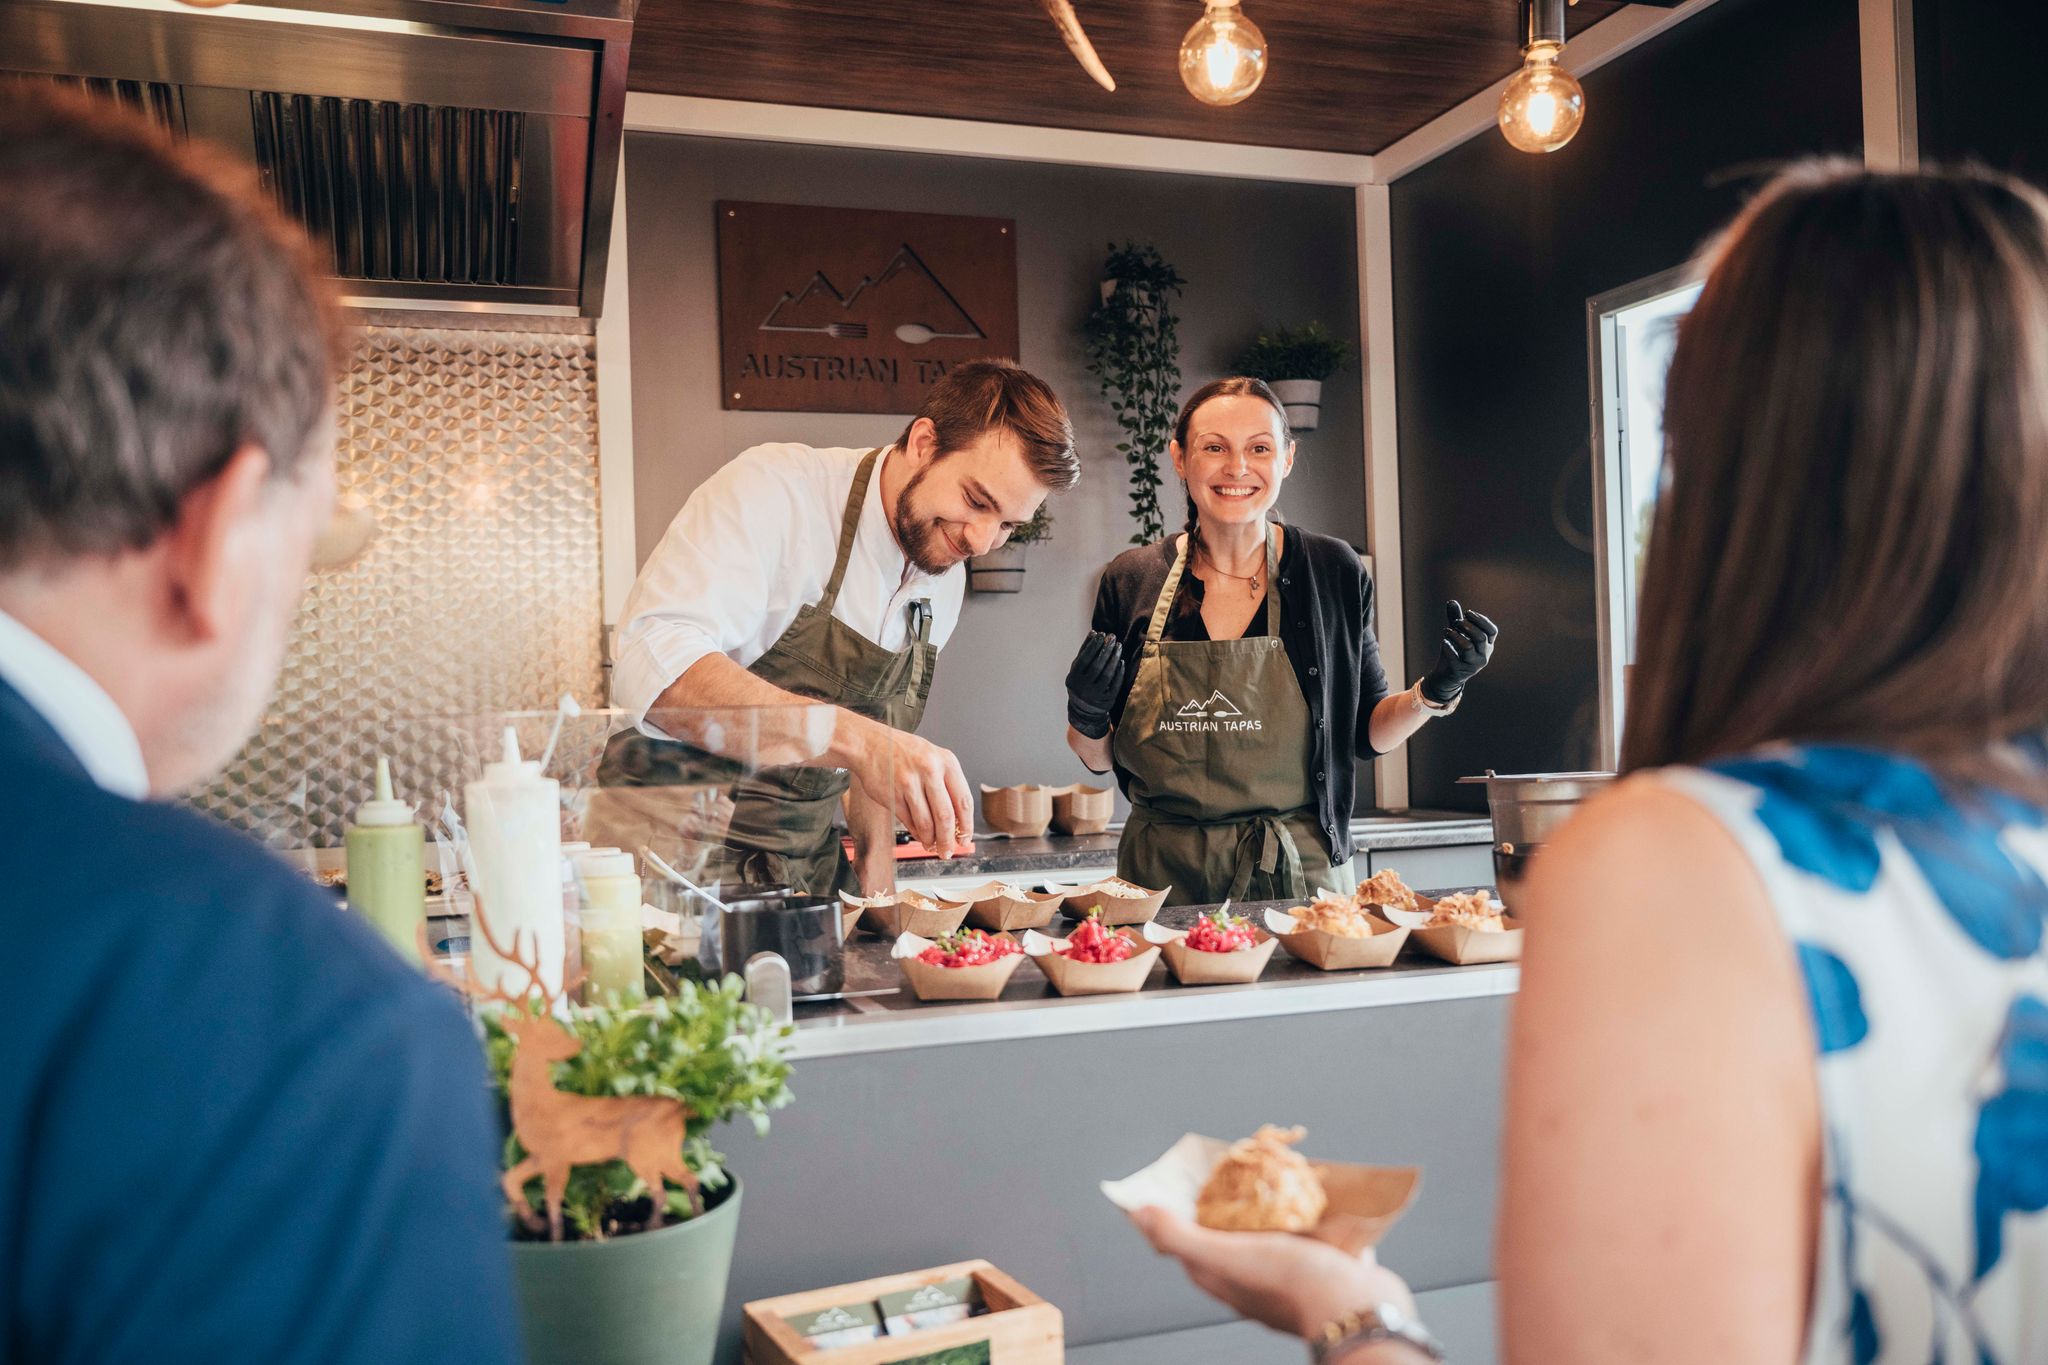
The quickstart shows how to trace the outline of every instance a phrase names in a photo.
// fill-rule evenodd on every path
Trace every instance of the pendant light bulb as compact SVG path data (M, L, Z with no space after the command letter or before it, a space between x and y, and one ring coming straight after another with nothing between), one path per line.
M1498 111L1498 123L1508 142L1521 151L1536 153L1554 152L1566 145L1577 132L1584 118L1584 92L1578 80L1556 63L1562 45L1539 44L1531 46L1522 69L1509 81L1502 94Z
M1227 106L1242 101L1257 89L1267 68L1266 39L1258 27L1243 15L1237 0L1210 0L1201 19L1186 32L1180 45L1179 66L1183 83L1196 98L1210 105Z

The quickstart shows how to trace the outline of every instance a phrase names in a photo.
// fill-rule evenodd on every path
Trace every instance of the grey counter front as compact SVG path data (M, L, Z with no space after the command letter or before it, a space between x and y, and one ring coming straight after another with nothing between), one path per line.
M906 995L800 1008L793 1103L761 1140L744 1128L721 1133L721 1145L746 1186L721 1361L739 1361L739 1305L753 1299L976 1257L988 1258L1063 1309L1069 1348L1138 1341L1226 1322L1230 1314L1190 1288L1176 1267L1157 1258L1097 1186L1147 1164L1185 1131L1240 1137L1265 1122L1305 1125L1311 1156L1425 1167L1420 1199L1383 1247L1384 1258L1424 1293L1488 1281L1507 1001L1519 979L1514 965L1446 967L1408 952L1389 970L1319 973L1278 953L1259 984L1193 989L1170 984L1161 965L1140 994L1061 999L1026 962L1000 1000L985 1004L919 1005ZM849 988L898 984L884 943L857 939L849 958ZM1184 924L1194 911L1164 912L1166 923Z

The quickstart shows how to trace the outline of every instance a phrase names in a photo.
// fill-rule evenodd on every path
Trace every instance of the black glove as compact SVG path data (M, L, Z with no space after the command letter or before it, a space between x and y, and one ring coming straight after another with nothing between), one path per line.
M1446 623L1437 660L1420 684L1420 690L1427 699L1440 705L1448 704L1462 692L1466 683L1489 663L1498 627L1486 617L1476 612L1466 612L1455 599L1445 604Z
M1109 733L1111 709L1121 689L1123 677L1121 642L1105 632L1094 631L1085 639L1066 676L1069 722L1077 732L1090 739L1101 739Z

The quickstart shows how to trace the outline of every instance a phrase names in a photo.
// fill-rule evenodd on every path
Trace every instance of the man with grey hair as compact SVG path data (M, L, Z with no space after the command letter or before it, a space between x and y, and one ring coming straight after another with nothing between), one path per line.
M218 771L253 729L271 692L318 533L334 505L332 402L338 331L303 241L226 165L109 110L21 92L0 95L0 1361L509 1361L519 1355L480 1051L455 1003L260 847L160 798L183 792Z

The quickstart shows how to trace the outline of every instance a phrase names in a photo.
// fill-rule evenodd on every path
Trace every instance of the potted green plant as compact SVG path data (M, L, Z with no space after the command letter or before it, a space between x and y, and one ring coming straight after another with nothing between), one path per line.
M1015 593L1021 591L1029 546L1049 540L1053 521L1049 503L1043 503L1030 519L1018 525L1011 533L1005 544L968 561L968 586L973 591L987 593Z
M502 1004L483 1013L490 1073L513 1118L504 1151L515 1274L530 1362L541 1365L709 1365L716 1349L740 1208L741 1187L709 1140L712 1129L741 1114L765 1134L771 1111L788 1103L790 1029L743 999L739 977L711 983L680 981L677 994L631 1008ZM554 1207L548 1196L567 1170Z
M1322 383L1356 353L1355 345L1337 337L1319 322L1313 321L1298 329L1280 328L1269 334L1261 333L1243 352L1236 367L1239 374L1265 380L1283 404L1291 429L1304 432L1314 430L1319 423Z
M1132 543L1145 544L1164 536L1165 526L1159 500L1160 466L1167 451L1178 406L1180 385L1178 323L1171 304L1186 282L1153 246L1128 243L1122 248L1110 247L1099 302L1091 309L1083 329L1088 367L1111 406L1125 439L1117 445L1129 464L1131 510L1138 526Z

